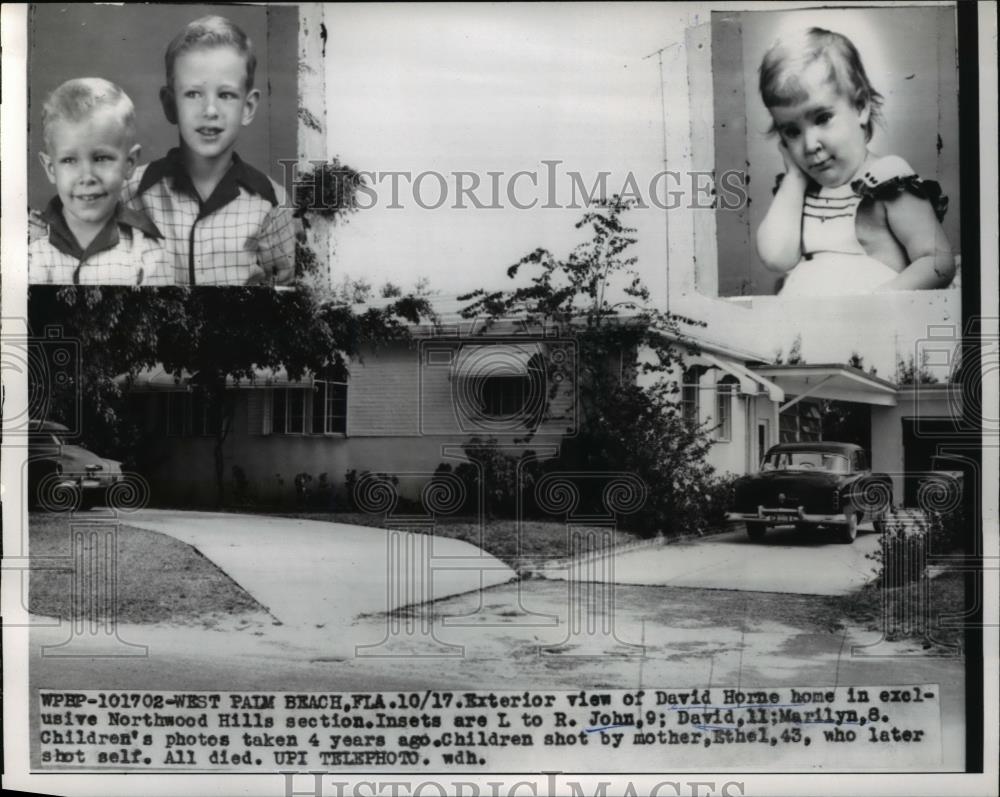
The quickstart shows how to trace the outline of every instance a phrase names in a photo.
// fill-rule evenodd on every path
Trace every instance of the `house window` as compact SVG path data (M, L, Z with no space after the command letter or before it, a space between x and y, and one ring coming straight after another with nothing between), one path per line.
M544 368L540 355L534 354L525 365L526 373L520 374L489 375L477 379L477 400L479 412L487 418L511 418L521 415L528 416L543 408L542 398L545 382Z
M166 437L180 437L187 434L190 406L188 393L165 393L163 397L165 410L164 415L166 420L165 427Z
M271 429L273 434L296 434L300 435L306 433L305 424L307 391L300 388L280 388L273 390L271 407L272 413Z
M517 414L525 405L529 385L527 376L494 376L483 379L480 391L481 412L485 415L493 417L509 417Z
M346 434L347 406L347 384L343 383L324 381L315 381L315 389L312 398L312 434Z
M822 417L818 406L809 400L802 400L781 414L779 419L780 427L780 442L816 442L822 440Z
M219 405L209 396L200 392L193 392L189 397L191 408L189 434L196 436L214 436L219 428L221 421Z
M681 403L682 415L685 420L695 425L700 424L700 381L704 368L695 366L685 370L681 390Z
M191 392L171 392L163 395L165 424L165 434L170 437L191 437L214 436L220 424L220 412L217 403L204 393L197 391Z
M730 441L732 437L732 404L735 393L736 381L734 377L728 376L720 380L716 386L716 416L717 424L715 429L716 439L720 441Z

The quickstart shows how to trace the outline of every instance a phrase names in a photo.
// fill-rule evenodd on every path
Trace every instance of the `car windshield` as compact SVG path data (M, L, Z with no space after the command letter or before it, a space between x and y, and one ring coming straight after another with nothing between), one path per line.
M833 473L849 473L849 461L845 455L828 452L803 450L801 451L774 451L769 453L762 464L762 470L766 471L775 470L820 470Z

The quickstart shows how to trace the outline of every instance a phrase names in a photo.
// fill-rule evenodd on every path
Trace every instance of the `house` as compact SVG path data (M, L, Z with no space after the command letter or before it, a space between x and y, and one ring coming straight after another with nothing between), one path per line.
M412 338L370 349L352 363L347 381L333 381L310 374L292 381L283 370L260 372L253 380L229 383L232 423L222 445L223 471L229 491L262 504L294 500L297 478L343 490L349 474L386 473L396 477L400 494L416 495L443 463L454 467L467 460L461 446L474 438L495 439L515 454L530 448L543 458L556 455L560 441L575 432L577 420L574 385L576 352L572 338L552 334L528 335L508 323L485 334L450 311L442 324L414 326ZM959 415L960 395L949 383L902 387L844 364L774 365L757 353L711 338L706 328L688 349L679 399L684 415L708 429L715 440L707 459L719 473L754 473L765 451L777 442L821 440L820 401L839 401L865 408L873 468L893 475L897 504L904 500L904 472L928 467L935 437L953 439L945 428ZM197 375L174 376L155 369L140 373L128 386L135 418L145 437L140 466L154 486L155 501L166 503L211 504L216 494L214 445L219 411L197 389Z

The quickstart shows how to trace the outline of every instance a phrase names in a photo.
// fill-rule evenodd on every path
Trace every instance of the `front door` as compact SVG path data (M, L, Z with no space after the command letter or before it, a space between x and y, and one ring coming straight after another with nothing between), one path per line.
M759 419L757 429L757 453L756 460L752 465L753 473L759 469L760 463L764 455L770 446L770 438L769 419Z

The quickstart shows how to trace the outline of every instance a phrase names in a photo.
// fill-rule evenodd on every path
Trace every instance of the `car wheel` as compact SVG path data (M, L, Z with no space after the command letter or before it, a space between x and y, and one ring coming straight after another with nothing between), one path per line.
M858 526L858 518L856 513L852 511L845 512L846 523L840 526L838 530L838 538L841 543L850 544L854 542L857 536Z
M757 523L747 523L746 526L748 537L754 541L759 541L763 539L767 531L767 527L765 524Z

